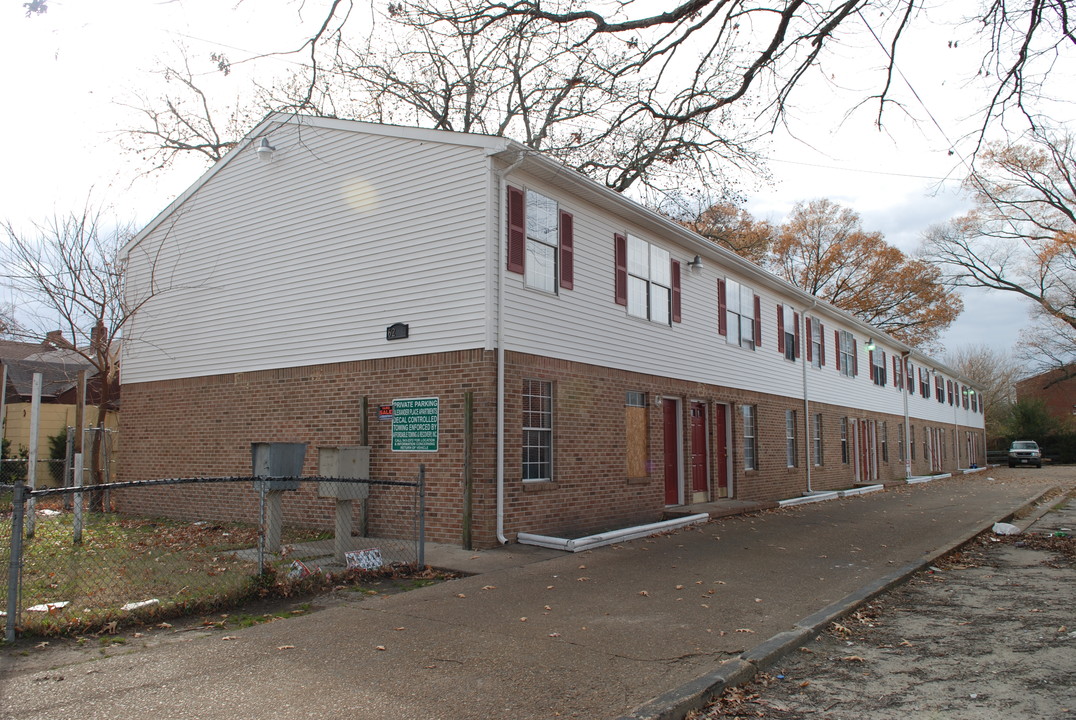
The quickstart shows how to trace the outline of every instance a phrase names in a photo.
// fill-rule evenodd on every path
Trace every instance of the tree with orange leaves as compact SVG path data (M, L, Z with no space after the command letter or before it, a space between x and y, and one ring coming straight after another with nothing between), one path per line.
M756 220L749 212L729 202L718 202L704 210L694 219L683 221L684 226L720 246L730 250L740 256L762 266L766 263L776 229L769 222Z
M827 199L798 203L789 217L778 229L765 264L778 276L910 345L928 349L963 310L963 304L958 294L942 286L940 269L926 262L909 257L897 248L886 243L882 234L864 230L858 214Z
M1076 138L1068 131L1053 131L1040 125L1026 134L1024 143L1011 145L995 144L988 147L965 183L977 202L974 210L928 232L924 244L924 256L943 267L943 280L952 287L976 287L1015 293L1030 300L1043 321L1026 333L1024 345L1031 348L1029 358L1044 366L1063 365L1076 361Z

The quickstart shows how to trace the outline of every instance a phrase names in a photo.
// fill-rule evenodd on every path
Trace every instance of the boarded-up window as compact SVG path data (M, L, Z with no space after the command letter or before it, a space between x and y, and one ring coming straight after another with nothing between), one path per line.
M626 470L628 479L645 478L649 476L649 455L648 426L646 408L646 395L641 392L630 391L626 393L625 410L626 442Z

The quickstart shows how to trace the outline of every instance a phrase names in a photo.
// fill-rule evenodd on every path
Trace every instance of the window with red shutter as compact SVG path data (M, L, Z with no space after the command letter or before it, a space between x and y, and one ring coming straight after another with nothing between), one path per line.
M761 304L759 295L755 295L753 299L754 301L754 342L756 348L761 346L762 331Z
M718 307L718 333L722 336L727 336L727 314L726 285L725 280L719 278L717 281Z
M507 210L508 232L507 271L523 274L524 270L525 244L525 230L524 226L525 218L524 195L523 190L509 185L507 191Z
M808 363L812 363L814 355L813 348L814 343L813 326L812 318L805 318L805 329L808 340L806 348L807 358Z
M626 236L619 234L614 234L614 241L615 275L615 300L616 304L626 306L628 302L627 297L627 280L628 276L627 267L627 241Z
M561 210L559 218L560 264L560 287L569 290L574 289L574 222L573 215Z
M677 323L681 322L681 262L674 260L671 263L672 297L671 295L672 313L672 321Z

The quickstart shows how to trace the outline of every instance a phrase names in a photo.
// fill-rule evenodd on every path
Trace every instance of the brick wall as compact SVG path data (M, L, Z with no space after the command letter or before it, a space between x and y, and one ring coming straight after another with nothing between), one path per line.
M304 476L317 474L317 447L360 444L364 397L373 478L414 480L421 464L427 465L427 536L430 541L460 544L463 531L465 397L473 392L473 542L478 548L496 545L496 370L494 353L479 350L125 385L124 390L122 480L250 474L250 442L308 442ZM811 446L800 400L509 352L506 367L505 533L511 541L518 531L572 537L661 519L664 508L664 414L659 403L677 399L680 413L682 469L690 484L690 402L705 401L708 411L710 479L716 478L715 412L728 411L728 454L733 470L729 480L735 498L773 500L798 496L808 489L805 449ZM813 402L809 412L823 414L823 463L810 469L812 490L850 488L855 482L853 440L849 434L849 462L841 463L840 418L888 423L888 462L878 455L878 482L905 477L896 439L901 416L872 415ZM121 497L123 510L201 519L254 520L258 500L247 483L209 490L204 485ZM522 482L522 388L524 379L553 381L554 478L549 482ZM391 424L377 421L377 407L399 397L440 397L438 453L391 452ZM625 400L627 391L646 393L647 405L649 476L627 478ZM370 534L400 537L411 529L399 526L400 509L411 505L407 491L375 491L370 502ZM294 523L332 528L335 505L309 489L285 496L285 520ZM756 405L758 424L758 469L744 472L741 406ZM785 410L797 411L797 465L788 468L785 447ZM928 474L919 423L913 474ZM945 467L958 466L950 450ZM949 441L952 426L942 426Z

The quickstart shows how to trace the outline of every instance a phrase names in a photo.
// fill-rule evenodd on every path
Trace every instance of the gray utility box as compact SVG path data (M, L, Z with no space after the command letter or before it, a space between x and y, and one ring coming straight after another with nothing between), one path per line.
M254 484L255 491L263 489L269 491L298 490L301 482L296 478L301 477L307 444L279 442L261 443L251 443L253 476L257 478L268 478L264 481L256 480Z
M370 479L370 446L344 446L342 447L318 447L319 476L329 478L354 479ZM318 486L319 497L343 500L365 500L369 494L369 485L365 483L339 483L321 481Z

